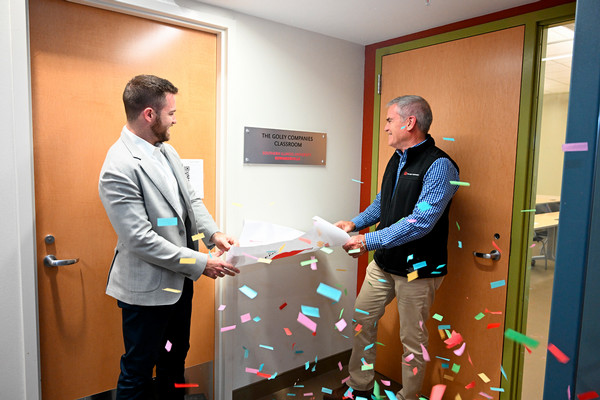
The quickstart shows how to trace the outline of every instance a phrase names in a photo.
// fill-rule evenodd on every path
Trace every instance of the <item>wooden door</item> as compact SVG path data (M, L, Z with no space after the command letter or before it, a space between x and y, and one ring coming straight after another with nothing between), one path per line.
M448 275L437 295L431 314L437 313L443 317L442 321L430 319L427 323L430 334L429 351L432 361L428 364L424 392L428 395L431 386L439 383L447 385L445 397L454 399L457 393L464 399L475 398L480 391L494 396L489 387L500 387L506 292L506 285L492 289L491 282L507 281L515 170L524 31L524 26L512 28L385 56L382 62L382 84L380 126L384 126L388 101L402 94L416 94L425 98L431 105L434 117L430 132L439 147L446 151L459 165L461 181L470 183L470 187L460 187L454 198L450 214L450 222ZM388 307L380 324L378 340L387 346L378 352L376 368L383 374L401 381L400 363L402 352L398 337L399 325L396 305L394 301ZM448 325L463 336L467 350L460 357L447 349L438 330L438 325ZM379 186L386 165L393 151L384 139L379 141ZM473 257L473 251L488 253L496 247L501 248L501 258L498 262ZM486 384L479 376L482 372L491 380ZM473 389L464 389L473 380L476 385ZM460 366L458 373L451 371L455 363ZM478 320L479 313L486 315Z
M97 186L101 166L108 149L118 138L125 119L121 97L126 81L138 74L154 74L171 80L179 89L177 100L177 124L172 130L172 143L183 158L204 159L206 204L214 217L215 203L216 50L216 35L58 0L29 0L30 21L36 209L37 258L42 392L44 400L79 398L116 387L119 370L119 358L123 351L120 312L114 299L104 294L107 276L117 239L99 199ZM191 348L187 362L188 366L214 360L214 282L201 278L195 285L195 293ZM61 259L79 258L79 262L73 265L50 268L43 265L43 257L50 253ZM44 237L50 234L56 238L54 244L45 244Z

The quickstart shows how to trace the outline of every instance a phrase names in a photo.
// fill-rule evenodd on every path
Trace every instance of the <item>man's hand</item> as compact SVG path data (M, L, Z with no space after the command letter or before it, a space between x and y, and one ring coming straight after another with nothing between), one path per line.
M211 238L211 242L215 244L216 246L221 252L219 255L229 250L231 246L238 245L238 242L232 237L221 232L215 232Z
M206 267L202 273L210 278L215 279L218 277L223 277L226 275L234 276L241 271L231 264L228 263L219 258L215 257L210 257L207 262Z
M354 231L355 227L355 224L351 221L338 221L333 225L345 231L346 232L350 232Z
M364 240L364 235L357 235L352 237L342 246L344 250L349 251L358 249L360 251L349 253L353 258L357 258L364 254L368 252Z

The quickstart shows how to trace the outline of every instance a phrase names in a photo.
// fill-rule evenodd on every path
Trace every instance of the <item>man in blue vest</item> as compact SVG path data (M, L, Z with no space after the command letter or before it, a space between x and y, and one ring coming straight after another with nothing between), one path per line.
M362 364L374 364L377 338L377 323L385 311L385 307L396 297L400 322L400 338L404 348L403 360L398 361L402 370L402 389L396 394L399 400L415 399L420 396L426 365L423 355L428 343L428 333L425 325L435 294L447 272L447 249L450 202L458 187L449 183L459 180L458 166L447 154L435 146L434 140L428 133L432 120L432 111L427 101L418 96L410 95L396 98L388 103L385 131L388 135L388 145L396 149L388 163L383 177L381 190L372 204L351 221L339 221L335 225L347 232L358 231L379 222L376 231L354 236L343 246L355 258L375 249L374 259L367 267L365 278L354 308L363 311L354 313L355 326L362 325L361 332L355 336L349 367L350 378L346 384L323 398L329 399L356 398L360 396L371 400L375 374L373 369L362 370Z

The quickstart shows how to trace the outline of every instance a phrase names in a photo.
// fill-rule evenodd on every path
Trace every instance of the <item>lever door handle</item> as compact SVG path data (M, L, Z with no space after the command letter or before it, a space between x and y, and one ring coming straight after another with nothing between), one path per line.
M79 258L73 259L68 259L62 260L58 259L53 255L47 255L44 259L44 264L48 267L55 267L60 266L71 265L77 263L79 260Z
M497 261L501 258L501 254L498 250L493 250L489 253L487 253L473 252L473 255L480 258L489 259Z

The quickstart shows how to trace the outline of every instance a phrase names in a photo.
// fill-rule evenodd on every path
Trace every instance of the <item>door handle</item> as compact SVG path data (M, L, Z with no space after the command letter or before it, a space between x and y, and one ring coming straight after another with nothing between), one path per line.
M77 263L79 260L79 258L73 259L68 259L62 260L58 259L53 255L47 255L44 259L44 264L48 267L55 267L60 266L71 265Z
M487 253L473 252L473 255L480 258L489 259L497 261L501 258L501 254L498 250L493 250L489 253Z

